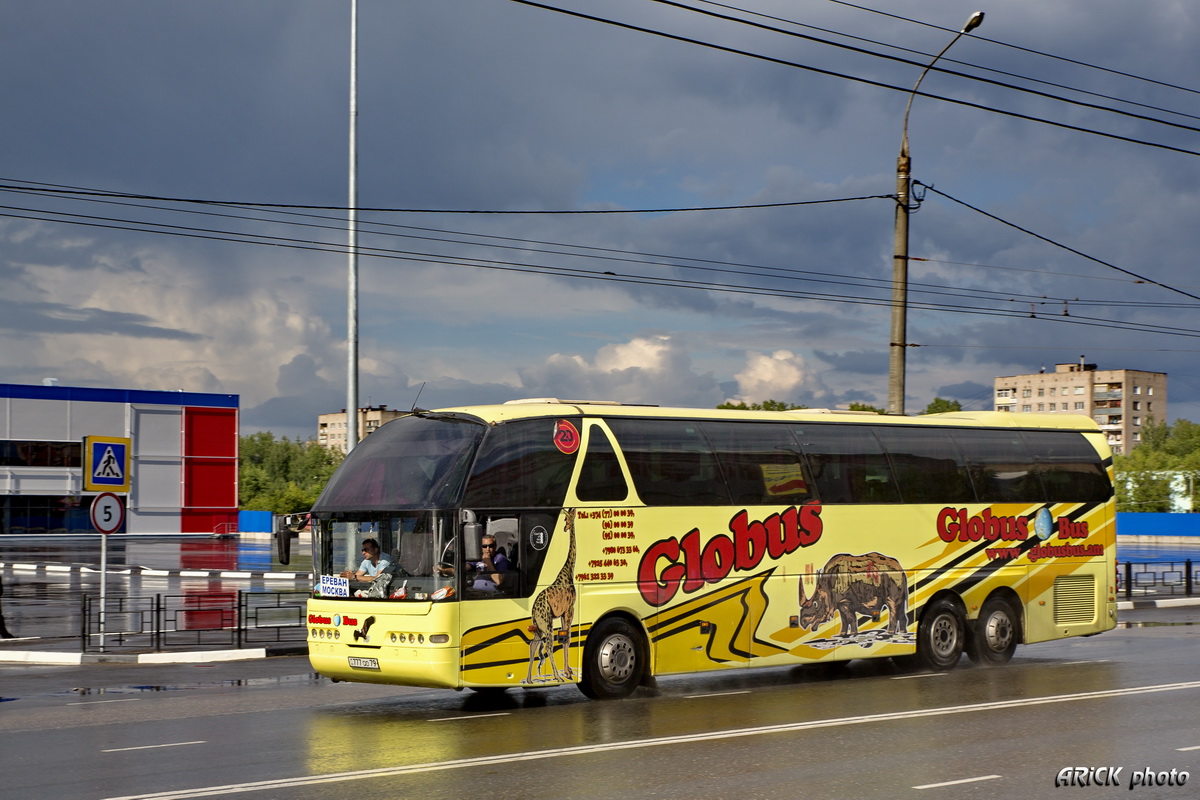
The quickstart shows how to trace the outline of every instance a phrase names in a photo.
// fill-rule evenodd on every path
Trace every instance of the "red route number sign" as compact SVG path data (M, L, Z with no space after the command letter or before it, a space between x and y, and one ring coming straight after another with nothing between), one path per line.
M109 534L119 530L124 520L124 506L120 497L110 492L105 492L96 496L91 506L90 515L93 526L102 533Z

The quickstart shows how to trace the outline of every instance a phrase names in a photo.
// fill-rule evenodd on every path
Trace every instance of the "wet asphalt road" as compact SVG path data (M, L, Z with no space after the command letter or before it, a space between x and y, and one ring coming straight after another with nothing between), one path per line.
M1086 791L1132 797L1195 797L1200 783L1200 607L1124 612L1121 628L1101 636L1024 646L1010 665L986 670L963 665L946 674L899 673L889 661L859 661L837 676L817 668L777 669L662 679L658 690L613 703L588 702L574 687L490 695L333 683L312 674L304 658L286 657L211 665L39 667L0 664L0 774L5 798L201 797L512 798L696 797L701 798L967 798L1076 796L1081 789L1054 789L1064 767L1105 767L1121 784ZM1146 770L1176 785L1127 787Z

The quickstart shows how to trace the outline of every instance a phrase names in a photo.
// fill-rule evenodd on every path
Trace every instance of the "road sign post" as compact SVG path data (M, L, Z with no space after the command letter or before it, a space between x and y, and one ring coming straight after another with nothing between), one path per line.
M105 492L96 496L92 503L90 513L92 524L101 534L101 583L99 625L99 648L103 653L105 642L107 598L107 547L108 535L120 529L124 521L124 505L120 497L111 492Z

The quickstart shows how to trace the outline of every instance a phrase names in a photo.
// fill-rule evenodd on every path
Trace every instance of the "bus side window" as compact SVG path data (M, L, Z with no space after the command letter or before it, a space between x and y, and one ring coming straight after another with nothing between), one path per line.
M1035 469L1051 501L1105 502L1111 497L1112 491L1103 465L1096 451L1081 433L1066 431L1025 431L1021 434L1032 450L1037 465Z
M1034 460L1017 430L965 429L954 429L950 435L958 442L967 462L967 467L978 501L988 503L1013 502L1045 502L1047 498L1041 483L1033 468Z
M684 420L630 419L613 417L607 420L617 439L624 454L640 499L648 505L671 506L729 505L729 493L708 442L701 432L699 422Z
M562 507L575 464L576 454L564 452L555 443L554 420L534 419L509 422L490 428L477 456L463 503L468 508L507 508Z
M628 498L629 490L615 451L612 444L604 430L599 425L591 425L588 445L576 487L576 496L582 502L618 502Z
M903 502L908 503L966 503L975 501L975 493L968 477L965 463L957 445L947 429L891 426L878 426L876 433L890 457Z
M900 495L889 460L871 427L863 425L833 425L808 424L792 427L792 431L802 446L811 466L822 504L883 503L900 503Z
M816 494L800 449L787 426L776 423L738 422L704 422L703 427L726 478L733 503L740 505L803 503L814 498Z

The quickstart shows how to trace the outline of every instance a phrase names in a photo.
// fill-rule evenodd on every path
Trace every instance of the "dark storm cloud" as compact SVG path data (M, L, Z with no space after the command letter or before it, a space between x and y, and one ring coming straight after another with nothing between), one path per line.
M152 317L139 314L116 312L95 308L83 308L48 302L15 302L0 298L0 329L19 336L29 336L47 333L84 334L94 336L118 336L145 339L157 339L187 342L200 341L208 337L193 332L163 327L155 324Z
M371 237L367 245L406 251L407 262L364 256L362 399L404 408L424 382L423 406L484 402L524 395L583 395L708 405L738 394L736 377L755 355L791 350L805 377L786 401L822 406L853 400L882 405L886 382L894 204L881 200L775 209L604 217L376 216L378 222L464 231L531 243L523 250ZM906 94L502 2L400 3L360 0L359 195L362 206L463 210L687 207L891 194ZM41 0L0 7L0 99L9 112L0 131L0 177L186 197L340 206L346 204L349 3L292 0L69 3ZM197 230L172 229L169 235L14 221L0 229L12 336L42 337L21 364L0 362L0 380L30 374L35 356L92 380L142 381L170 358L191 366L198 382L243 395L245 424L305 431L344 401L345 257L272 241L268 246L213 242ZM1172 412L1200 399L1200 376L1192 365L1194 302L1152 284L1113 280L1119 274L929 191L910 225L911 274L908 359L911 404L922 406L944 387L990 386L990 379L1088 355L1103 368L1135 367L1171 372ZM1197 158L917 97L910 122L914 178L1018 226L1164 283L1188 288L1200 239ZM1125 109L1129 98L1164 108L1139 112L1191 124L1189 92L1083 67L1092 62L1170 83L1200 72L1196 16L1183 4L1134 5L1116 0L1013 1L952 48L944 67ZM644 2L563 0L564 6L908 89L921 69ZM955 0L918 0L887 16L844 5L754 1L750 9L915 51L878 48L922 63L944 46L970 10ZM930 93L1191 150L1194 133L972 82L934 70L922 86ZM344 240L337 211L280 225L58 201L56 210L285 237L334 248ZM518 264L756 287L763 295L542 277L421 263L421 253ZM106 329L116 335L181 342L177 349L131 348L119 367L100 350L63 357L55 333ZM535 241L623 251L619 263L537 251ZM1110 100L1031 83L1022 75L1115 97ZM637 346L668 336L668 352ZM1058 53L1082 63L1043 58L1029 49Z

